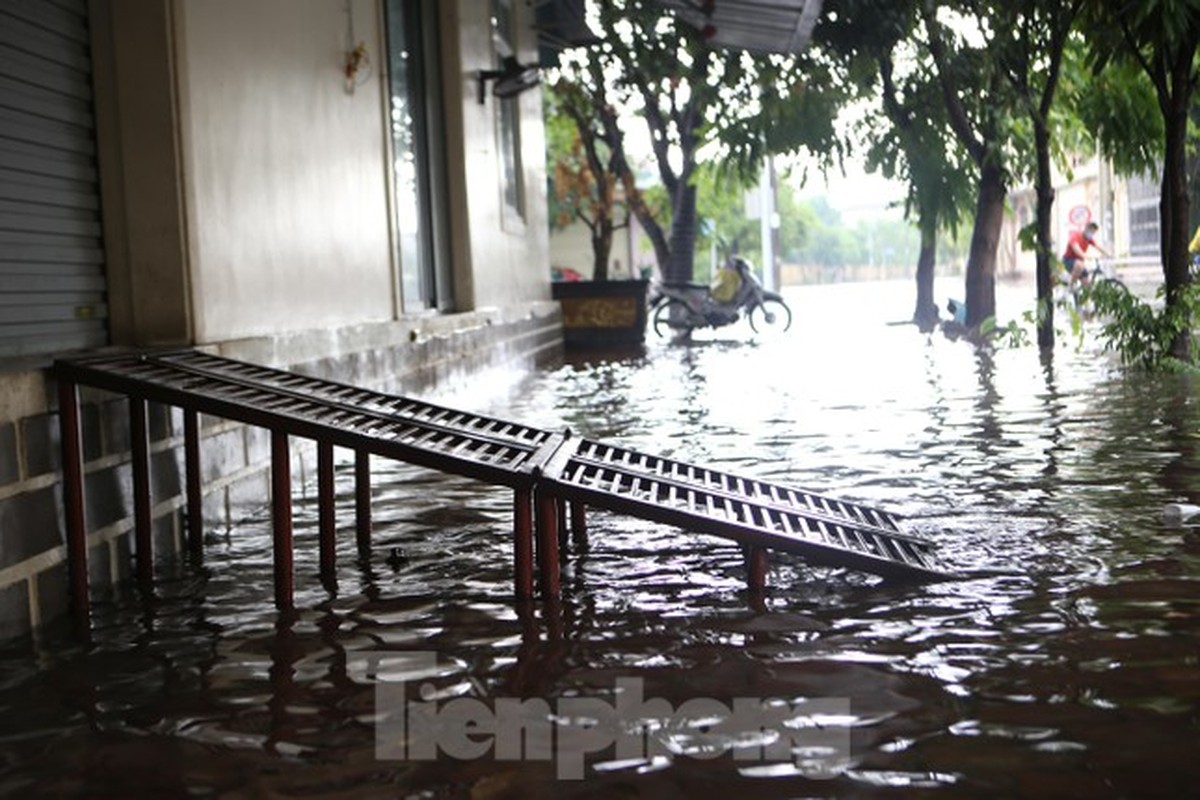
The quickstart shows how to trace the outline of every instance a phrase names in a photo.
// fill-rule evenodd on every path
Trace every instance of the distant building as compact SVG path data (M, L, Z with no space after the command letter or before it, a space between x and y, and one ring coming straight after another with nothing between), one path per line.
M1055 200L1052 213L1052 228L1055 256L1059 257L1065 249L1069 233L1093 220L1100 225L1098 242L1115 257L1144 265L1160 258L1159 176L1155 175L1123 176L1115 174L1107 161L1094 156L1077 160L1069 172L1055 171ZM1020 229L1034 222L1036 207L1033 187L1025 185L1011 192L1001 240L997 269L998 275L1033 274L1035 267L1035 253L1021 248L1017 236Z

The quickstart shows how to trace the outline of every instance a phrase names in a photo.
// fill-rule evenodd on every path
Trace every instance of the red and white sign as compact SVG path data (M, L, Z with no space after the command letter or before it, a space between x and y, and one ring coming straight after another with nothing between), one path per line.
M1089 207L1084 205L1078 205L1071 208L1068 215L1068 219L1070 224L1073 229L1081 229L1088 224L1091 220L1092 215Z

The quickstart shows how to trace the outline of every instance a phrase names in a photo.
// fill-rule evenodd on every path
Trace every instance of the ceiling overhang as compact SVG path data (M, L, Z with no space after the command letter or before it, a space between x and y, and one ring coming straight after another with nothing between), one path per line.
M653 0L660 6L671 11L704 34L713 46L724 49L743 50L755 53L797 53L807 47L822 6L822 0ZM586 20L586 0L536 0L535 8L540 60L545 67L557 63L557 53L566 48L594 44L600 39L588 26Z
M658 4L675 12L685 21L704 33L712 44L725 49L744 50L756 53L775 53L788 54L801 52L808 44L822 7L822 0L655 0Z

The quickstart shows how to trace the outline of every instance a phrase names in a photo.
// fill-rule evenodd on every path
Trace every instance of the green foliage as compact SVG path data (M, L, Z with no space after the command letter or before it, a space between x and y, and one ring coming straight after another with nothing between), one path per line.
M1100 333L1107 349L1118 353L1123 362L1154 370L1179 368L1185 365L1172 354L1172 346L1178 336L1190 332L1200 312L1200 284L1189 284L1180 291L1177 301L1171 304L1161 304L1163 289L1157 294L1160 302L1152 304L1141 299L1120 284L1112 281L1098 281L1083 291L1083 297L1104 320ZM1192 353L1195 360L1196 347L1193 341Z
M581 88L592 96L597 110L619 109L623 120L637 119L646 125L655 168L670 203L669 219L654 216L649 206L633 201L633 209L652 243L664 274L671 281L692 278L696 227L697 167L702 162L712 162L744 184L752 182L766 154L804 147L828 158L840 148L832 120L842 98L824 62L814 54L761 54L713 48L703 34L665 4L651 0L610 0L595 5L602 42L586 51L565 51L559 61L587 64L576 72ZM617 135L608 136L614 147L625 147Z
M1143 70L1132 60L1118 60L1097 73L1086 61L1087 53L1081 41L1076 38L1063 64L1062 102L1056 107L1058 138L1072 152L1090 152L1097 144L1119 173L1139 174L1160 168L1163 153L1164 127L1153 85Z
M1032 340L1028 331L1021 323L1015 320L1010 320L1005 326L1000 326L995 317L991 316L983 320L980 325L978 334L981 340L994 344L998 343L1010 348L1016 349L1029 346ZM1027 323L1032 312L1027 312L1026 321Z

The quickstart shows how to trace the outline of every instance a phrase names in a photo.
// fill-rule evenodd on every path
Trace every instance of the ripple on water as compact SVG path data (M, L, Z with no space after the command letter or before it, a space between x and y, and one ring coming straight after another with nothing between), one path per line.
M1164 503L1200 501L1200 406L1188 376L1138 376L1085 349L1061 348L1046 362L1031 349L978 353L963 345L871 321L908 317L909 292L838 286L796 290L797 327L779 343L721 335L687 348L652 342L643 356L555 365L492 395L479 391L444 398L446 403L727 468L894 510L969 579L926 587L902 586L778 556L761 603L745 597L742 553L726 541L593 512L587 549L567 548L562 602L519 609L512 601L511 492L375 459L373 558L359 562L352 528L353 464L339 462L336 477L340 521L336 586L318 581L315 492L307 474L296 501L296 612L274 611L268 508L248 505L234 530L210 532L203 565L165 566L150 597L128 588L97 598L91 642L83 644L64 624L0 649L1 793L44 795L240 796L249 791L284 796L658 797L795 796L1189 796L1196 783L1194 709L1200 705L1200 533L1161 526ZM662 705L635 718L670 734L655 753L598 753L584 783L558 781L548 761L397 761L376 759L380 685L400 685L410 700L615 698L629 680ZM793 711L773 730L704 731L704 714L671 714L699 699L731 707L738 697ZM781 756L767 744L808 730L816 719L833 741L798 738ZM1018 316L1026 295L1001 287L1000 308ZM817 715L805 702L841 702Z

